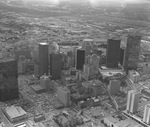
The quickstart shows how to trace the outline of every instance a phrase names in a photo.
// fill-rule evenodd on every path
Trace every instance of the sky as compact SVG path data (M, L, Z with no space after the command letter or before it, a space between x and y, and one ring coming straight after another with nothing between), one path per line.
M121 2L119 1L126 2L145 2L150 1L150 0L23 0L25 2L31 2L32 1L32 2L36 1L34 2L39 1L49 2L54 4L58 4L63 1L74 1L72 2L77 1L87 1L91 3L92 4L96 4L102 2Z

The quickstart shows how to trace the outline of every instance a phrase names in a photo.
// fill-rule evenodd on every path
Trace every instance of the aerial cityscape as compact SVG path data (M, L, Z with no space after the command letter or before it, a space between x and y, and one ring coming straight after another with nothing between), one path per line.
M150 127L150 0L57 0L0 0L0 127Z

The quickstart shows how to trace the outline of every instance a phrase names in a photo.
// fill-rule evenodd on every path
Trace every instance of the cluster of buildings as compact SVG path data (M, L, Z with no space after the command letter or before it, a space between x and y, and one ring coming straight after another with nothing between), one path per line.
M127 82L126 79L129 79L130 83L127 84L127 87L137 83L142 80L149 74L150 68L149 64L146 62L142 65L138 63L147 58L144 57L141 61L141 54L140 50L141 36L133 34L129 34L127 38L127 43L126 47L122 47L121 43L121 39L111 38L107 40L107 44L101 45L103 44L97 44L94 39L83 39L80 44L77 42L70 45L67 43L63 44L59 43L60 44L55 43L51 44L44 42L38 44L37 50L30 51L28 50L23 51L19 50L14 53L16 55L16 59L4 59L0 60L0 101L4 102L19 98L18 74L25 74L28 72L30 72L35 80L40 81L35 85L31 85L32 89L36 94L40 94L44 92L52 92L56 93L57 99L58 104L56 104L57 109L67 107L65 108L70 108L73 104L79 110L89 107L89 108L94 107L101 106L101 102L107 100L111 101L114 105L109 107L114 108L116 106L116 110L121 110L120 105L124 105L126 99L126 110L123 114L131 116L137 114L139 102L141 95L139 90L133 90L129 91L127 97L125 96L122 100L117 98L117 96L121 90L124 92L121 88L125 87L122 82ZM122 116L117 117L115 116L105 117L103 122L105 126L120 127L123 123L124 127L131 126L140 127L140 124L130 119L125 118L121 120L117 120ZM56 121L61 126L75 126L83 123L82 117L73 117L63 113L62 113L54 117L54 121ZM23 119L27 118L27 113L19 107L9 107L4 110L4 113L12 123L14 121L19 121ZM149 104L146 104L144 110L143 118L139 121L146 126L150 125L149 116ZM13 118L13 114L15 114L18 119ZM11 109L15 113L10 113ZM62 123L62 121L66 121ZM129 121L131 124L129 125Z

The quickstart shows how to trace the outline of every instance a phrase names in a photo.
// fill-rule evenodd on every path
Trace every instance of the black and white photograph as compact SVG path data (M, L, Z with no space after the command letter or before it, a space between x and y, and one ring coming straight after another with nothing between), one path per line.
M150 127L150 0L0 0L0 127Z

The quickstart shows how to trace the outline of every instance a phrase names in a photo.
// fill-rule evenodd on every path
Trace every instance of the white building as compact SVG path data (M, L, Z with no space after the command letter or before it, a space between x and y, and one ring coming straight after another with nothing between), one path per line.
M128 93L127 102L126 110L129 112L134 114L137 110L138 108L138 106L140 94L138 91L134 90L130 90Z
M143 122L144 122L149 125L150 125L150 104L146 105L145 106L143 118Z
M130 78L133 83L137 83L140 79L140 75L137 71L133 70L130 70L128 73L129 78Z

